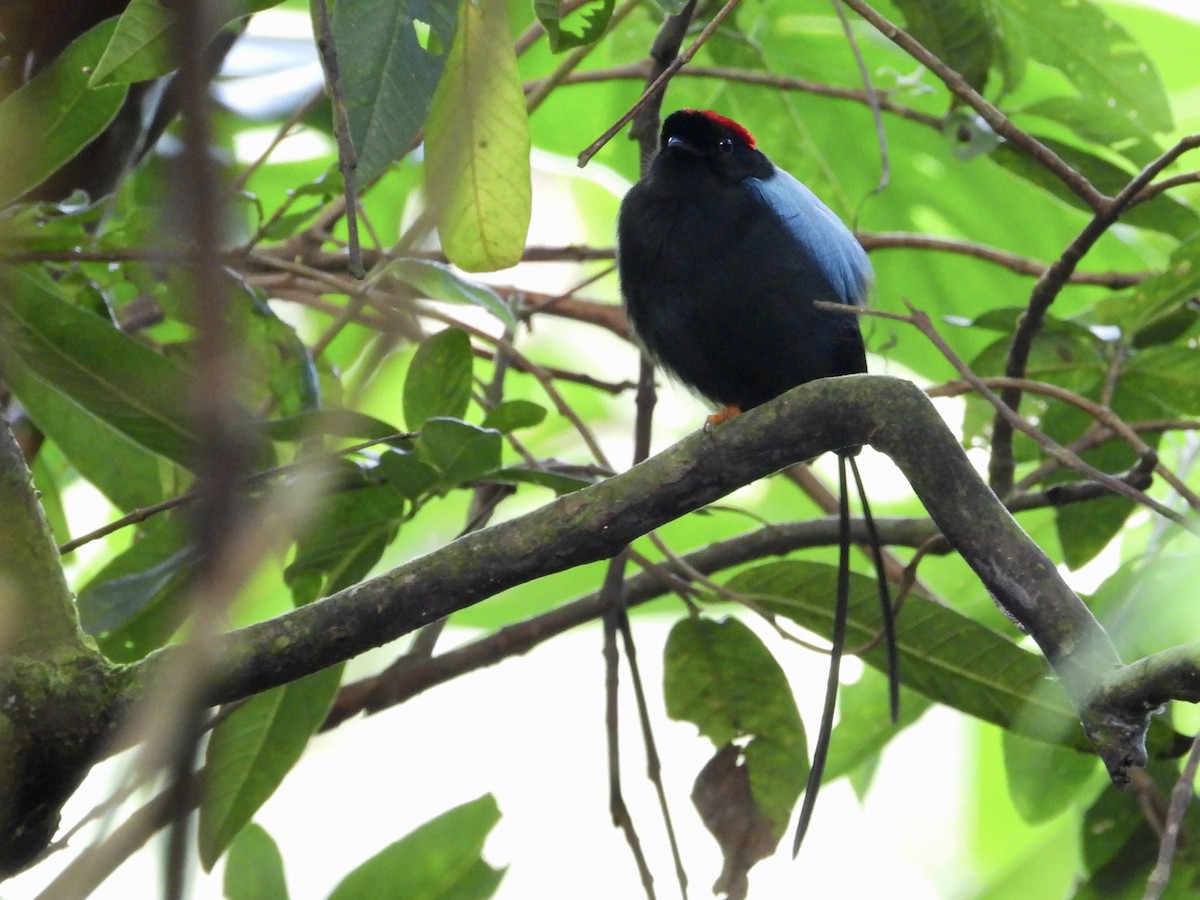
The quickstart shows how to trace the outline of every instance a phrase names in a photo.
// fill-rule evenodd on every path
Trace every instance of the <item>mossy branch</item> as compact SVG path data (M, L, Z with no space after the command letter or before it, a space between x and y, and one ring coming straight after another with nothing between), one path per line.
M212 702L230 701L287 682L380 645L505 590L544 575L608 557L635 538L796 461L846 446L869 444L895 459L939 528L972 567L1004 611L1035 639L1072 697L1088 731L1116 781L1123 784L1130 766L1143 763L1147 715L1129 708L1095 704L1092 697L1120 666L1119 657L1101 626L1060 577L1052 561L1034 544L978 475L926 396L909 382L865 374L813 382L713 430L699 432L626 473L557 500L529 514L464 537L424 557L296 611L224 636L217 649L225 661L209 695ZM150 671L171 656L170 648L150 656L142 668Z

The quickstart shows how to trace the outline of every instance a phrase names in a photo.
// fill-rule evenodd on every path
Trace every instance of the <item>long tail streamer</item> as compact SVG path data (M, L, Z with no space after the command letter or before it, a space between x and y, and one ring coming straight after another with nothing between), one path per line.
M858 468L852 455L839 455L839 558L836 599L829 665L824 705L793 845L793 855L797 854L810 825L826 763L835 713L841 663L845 642L849 601L849 556L851 543L847 465L852 472L862 508L874 559L879 590L884 639L886 647L890 713L893 724L897 721L899 712L899 668L895 634L894 612L884 566L881 545Z

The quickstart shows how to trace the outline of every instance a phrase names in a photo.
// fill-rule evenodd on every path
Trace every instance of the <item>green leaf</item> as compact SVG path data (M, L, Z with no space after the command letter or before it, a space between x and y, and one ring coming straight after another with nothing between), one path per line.
M356 175L360 187L367 185L410 146L424 122L454 37L458 3L454 0L339 0L332 8L332 28L352 142L356 152Z
M403 513L405 499L389 485L364 483L359 481L323 499L320 513L312 520L308 531L297 541L294 561L284 570L284 576L297 604L301 605L354 584L366 576L396 535Z
M506 870L492 868L482 858L482 849L489 833L501 816L494 798L489 794L452 809L419 827L408 835L385 848L345 877L330 895L329 900L396 900L400 898L420 898L424 900L484 900L493 896Z
M886 676L872 669L864 669L862 677L855 683L842 686L839 693L837 710L838 721L831 737L823 782L827 783L845 775L849 775L874 757L902 730L915 722L932 705L927 698L908 688L901 686L900 719L895 725L891 722Z
M379 472L395 490L414 503L430 491L438 480L438 470L431 465L417 458L416 454L400 451L389 451L380 457L378 467Z
M111 561L80 591L77 601L81 626L93 636L106 656L117 662L134 662L165 643L182 622L184 594L196 561L195 552L189 541L189 531L183 518L161 516L146 523L138 540Z
M93 313L79 309L60 296L55 285L36 269L16 267L7 270L4 296L0 296L0 325L5 337L0 364L6 372L19 368L24 370L13 378L34 377L65 395L137 443L180 464L189 467L199 458L197 433L186 404L191 388L188 370L158 354Z
M500 466L503 439L498 431L479 427L455 419L435 418L426 422L417 443L417 452L440 471L439 482L447 488L486 476Z
M403 406L408 427L414 431L420 430L428 419L435 417L461 418L466 412L469 404L472 384L473 358L469 339L463 330L451 328L434 335L424 341L418 348L409 367L403 390Z
M983 92L994 57L1002 46L987 5L974 0L896 0L896 6L904 13L906 29L927 48L962 75L975 90Z
M1023 108L1022 114L1036 116L1062 124L1084 140L1108 147L1124 156L1136 165L1145 166L1162 152L1150 132L1139 119L1123 115L1096 97L1052 97L1041 99Z
M198 848L203 867L209 871L220 856L278 786L299 759L309 739L324 720L340 683L343 665L336 665L291 683L254 696L237 708L214 729L207 745L205 767L205 784L199 811Z
M781 836L807 778L808 762L804 729L786 676L768 649L750 629L735 619L714 620L689 616L675 624L664 648L664 697L669 717L691 722L719 748L740 739L750 738L744 749L753 800L772 825L775 839Z
M483 0L462 3L455 39L426 124L426 183L431 207L435 211L442 247L451 262L468 271L493 271L514 265L521 257L531 215L530 138L529 123L508 24L505 0Z
M502 468L488 474L489 480L517 484L530 484L548 488L559 494L569 493L594 483L594 479L581 478L553 471L516 466Z
M615 7L615 0L590 0L570 12L567 17L583 20L577 32L563 27L564 19L561 13L559 0L534 0L534 11L548 38L551 50L556 53L596 42L603 34L608 25Z
M1169 100L1155 65L1129 33L1098 6L1088 0L994 0L1007 10L1006 25L1020 28L1033 60L1060 70L1071 82L1081 96L1097 99L1129 117L1137 117L1149 131L1168 131L1173 127Z
M238 835L230 845L223 878L224 896L229 900L288 900L289 895L284 874L283 859L275 842L262 827L251 822Z
M41 184L107 128L123 104L126 92L124 85L89 90L88 73L102 52L116 26L114 19L99 24L76 39L49 65L27 83L0 101L0 138L3 142L5 162L0 169L0 206L7 204Z
M1028 739L1006 730L1002 736L1003 741L1005 770L1010 794L1018 812L1025 821L1031 823L1043 822L1057 815L1070 805L1097 770L1099 760L1094 756Z
M175 60L175 40L172 31L176 18L175 13L158 0L131 0L117 23L117 27L92 73L87 86L94 88L107 85L146 81L168 74L177 67ZM232 0L220 6L222 17L211 23L214 27L210 33L199 36L205 44L224 26L243 17L278 5L283 0Z
M328 435L369 440L388 438L403 432L398 427L374 417L350 409L319 409L274 419L263 424L264 431L271 440L295 442L317 435Z
M1200 214L1168 193L1162 193L1147 202L1134 206L1122 216L1122 222L1160 232L1181 239L1193 235L1200 226ZM1037 133L1039 140L1087 178L1098 189L1110 195L1118 193L1133 178L1132 173L1097 155ZM1007 144L1001 144L989 157L1011 172L1047 191L1062 201L1080 209L1087 209L1082 201L1056 177L1026 155Z
M1049 667L1042 656L1025 650L960 613L912 595L895 623L902 683L925 696L976 717L1041 741L1087 750L1091 748L1059 682L1051 680ZM795 561L782 561L759 565L732 578L727 585L731 590L751 596L757 603L827 638L831 637L837 574L835 566ZM880 629L879 601L874 579L851 572L850 606L846 637L848 647L874 640ZM886 651L879 644L860 657L879 671L886 667Z
M4 369L8 385L39 429L58 447L74 468L120 510L127 512L155 505L165 498L163 483L172 483L179 471L165 460L134 441L23 367L9 366Z
M507 303L494 291L484 284L464 278L449 267L436 262L416 259L398 259L389 264L384 271L385 274L422 292L432 299L448 302L469 304L485 309L507 326L516 326L516 320Z
M546 417L546 409L537 403L520 399L502 401L489 411L484 420L483 426L494 429L506 434L519 429L533 427L540 424Z

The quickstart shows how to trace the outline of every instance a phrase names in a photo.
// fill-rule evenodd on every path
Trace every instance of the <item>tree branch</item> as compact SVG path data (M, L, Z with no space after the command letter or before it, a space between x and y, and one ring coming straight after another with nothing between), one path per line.
M814 381L711 432L701 432L609 481L567 495L527 515L463 537L434 553L293 612L222 637L213 648L224 660L218 681L209 688L210 703L237 699L332 665L531 579L611 556L632 539L795 461L838 448L868 443L897 462L930 514L1006 612L1034 638L1064 684L1115 781L1124 783L1130 766L1143 764L1147 715L1090 704L1091 694L1121 663L1112 644L1089 611L1063 582L1051 560L1033 543L975 472L957 441L923 393L907 381L864 375ZM138 669L148 679L174 651L169 648L150 656Z

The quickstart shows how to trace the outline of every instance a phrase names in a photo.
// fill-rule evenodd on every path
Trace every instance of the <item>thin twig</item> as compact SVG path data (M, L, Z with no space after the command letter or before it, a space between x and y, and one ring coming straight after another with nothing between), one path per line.
M1022 151L1061 181L1091 209L1100 210L1107 199L1091 182L1050 149L1027 132L1018 127L994 105L973 89L966 79L897 25L888 20L863 0L841 0L941 80L951 93L979 113L997 134Z
M1185 812L1195 793L1194 786L1200 761L1200 732L1195 737L1186 763L1172 791L1156 863L1148 879L1144 900L1159 900L1167 887Z
M737 4L738 0L727 0L705 27L694 42L682 53L675 57L666 68L642 94L636 102L611 126L595 141L581 152L578 157L578 167L584 167L597 152L631 120L646 103L659 97L673 75L688 62L716 30ZM694 2L688 6L694 6Z
M1007 355L1004 374L1016 378L1024 377L1035 337L1043 326L1048 309L1059 295L1081 259L1133 204L1141 191L1165 168L1185 153L1200 146L1200 134L1185 137L1146 166L1113 198L1103 198L1090 221L1034 285L1025 310L1018 321ZM998 413L993 423L992 452L989 462L989 483L1001 497L1011 489L1015 464L1012 447L1013 429L1006 417ZM1020 407L1021 393L1017 388L1002 390L1001 398L1006 407L1016 412Z
M326 0L313 0L312 8L319 54L326 77L326 84L332 107L340 170L344 185L344 207L348 236L348 271L356 278L364 278L365 274L357 231L357 202L356 179L357 157L350 133L350 128L340 75L334 38Z

